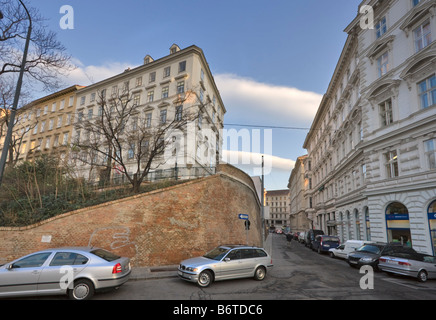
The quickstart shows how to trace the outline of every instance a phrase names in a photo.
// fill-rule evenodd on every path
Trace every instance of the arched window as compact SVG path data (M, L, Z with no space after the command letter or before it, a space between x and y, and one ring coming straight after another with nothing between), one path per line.
M360 223L359 213L357 209L354 209L354 215L356 231L356 235L355 239L357 240L361 240L361 236Z
M399 202L393 202L387 206L386 211L386 220L387 226L388 242L400 242L405 245L411 246L411 237L408 208Z
M428 220L429 218L430 234L433 248L433 252L435 252L436 244L436 200L435 200L431 202L427 210Z
M370 227L370 226L369 208L365 207L364 212L366 228L366 240L371 240Z

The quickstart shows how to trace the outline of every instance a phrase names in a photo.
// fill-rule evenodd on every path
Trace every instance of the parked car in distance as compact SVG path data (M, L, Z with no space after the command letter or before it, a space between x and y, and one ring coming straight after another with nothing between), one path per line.
M311 229L309 229L306 234L305 237L305 243L306 247L312 248L312 243L317 235L322 235L325 233L321 230Z
M196 283L201 287L208 287L213 281L217 281L231 279L253 277L259 281L264 279L269 268L273 267L272 259L268 253L262 248L237 245L224 245L216 248L205 254L205 256L188 259L181 262L178 268L178 276L182 279L187 281Z
M408 253L406 250L403 252L393 253L389 255L384 255L379 258L379 269L385 272L403 275L417 278L418 281L423 282L427 281L429 279L436 279L436 257L433 256L415 252L415 250L411 249Z
M103 249L97 248L80 247L76 248L71 247L65 248L49 249L29 254L4 265L0 267L0 297L14 297L23 296L68 294L71 300L83 300L90 299L96 290L122 286L129 278L131 273L130 258L121 257Z
M314 250L318 252L319 253L323 253L328 252L331 248L335 248L339 246L340 244L340 240L339 238L335 236L325 235L319 235L315 237L315 239L312 244L312 250Z
M330 249L329 252L330 257L334 258L338 258L347 259L349 253L353 252L357 249L365 244L369 243L373 243L371 241L363 240L347 240L345 243L335 248Z
M307 232L302 231L304 232L300 232L298 236L298 242L301 243L305 243L305 233Z
M383 243L370 243L364 245L357 249L353 252L349 254L346 260L350 266L355 267L360 267L364 265L369 265L377 270L380 256L399 252L403 252L404 249L408 248L412 250L411 248L402 246L400 243L389 243L391 244Z

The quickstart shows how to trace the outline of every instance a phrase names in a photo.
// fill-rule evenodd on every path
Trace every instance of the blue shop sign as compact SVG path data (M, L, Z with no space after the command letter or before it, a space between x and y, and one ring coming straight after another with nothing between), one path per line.
M428 219L432 220L430 219L436 219L436 213L434 212L432 213L428 213Z
M409 214L389 214L387 215L386 216L386 220L409 220Z

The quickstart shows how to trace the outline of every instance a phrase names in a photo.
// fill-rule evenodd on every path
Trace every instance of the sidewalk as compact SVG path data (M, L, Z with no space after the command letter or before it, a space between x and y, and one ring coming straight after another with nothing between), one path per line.
M132 268L132 272L129 280L143 280L160 279L165 278L178 277L177 272L178 265L170 265L166 266L142 267ZM272 238L269 233L264 243L264 249L272 256Z

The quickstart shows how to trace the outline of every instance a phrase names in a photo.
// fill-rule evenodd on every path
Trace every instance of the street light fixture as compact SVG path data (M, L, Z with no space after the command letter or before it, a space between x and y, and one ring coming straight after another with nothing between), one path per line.
M13 106L11 110L7 134L4 141L3 148L0 160L0 187L2 182L4 170L9 149L9 145L12 138L12 132L14 124L15 116L17 110L19 98L21 90L23 76L26 62L32 28L32 24L31 17L27 9L22 0L18 0L24 8L28 16L29 22L28 30L23 55L21 66L16 88ZM0 19L3 19L3 15L0 11Z

